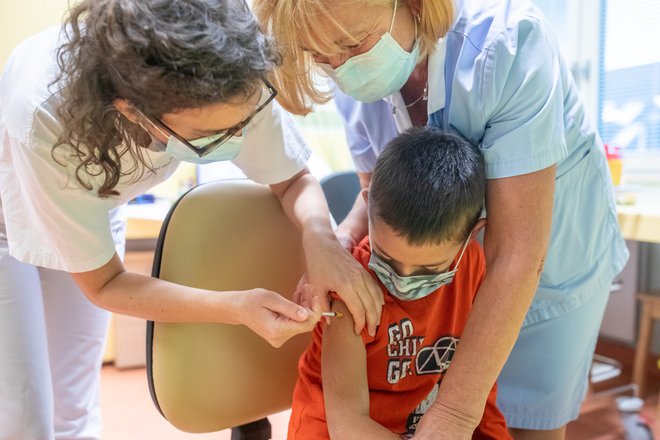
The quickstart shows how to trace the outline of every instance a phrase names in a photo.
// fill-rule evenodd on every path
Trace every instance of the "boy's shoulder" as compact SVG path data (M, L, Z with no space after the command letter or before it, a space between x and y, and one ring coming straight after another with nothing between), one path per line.
M480 242L476 239L472 239L466 248L461 264L464 260L469 263L470 267L479 266L485 266L485 258L484 254L483 247Z
M353 247L352 254L355 259L359 262L367 269L369 261L371 254L371 250L369 236L367 235L356 245Z

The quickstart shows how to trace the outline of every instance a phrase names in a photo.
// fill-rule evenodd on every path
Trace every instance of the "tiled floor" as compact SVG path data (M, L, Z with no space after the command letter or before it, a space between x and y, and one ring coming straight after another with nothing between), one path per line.
M230 430L207 434L191 434L180 431L164 419L152 403L147 384L145 368L119 370L110 365L105 365L102 372L101 397L101 403L103 422L103 440L230 440ZM284 440L286 436L286 429L289 415L287 411L270 417L274 435L273 440Z

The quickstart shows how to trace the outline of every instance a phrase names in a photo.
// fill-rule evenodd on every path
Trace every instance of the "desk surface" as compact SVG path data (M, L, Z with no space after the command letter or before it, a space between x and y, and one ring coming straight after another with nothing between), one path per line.
M621 205L617 206L618 220L623 234L626 239L631 240L655 243L660 243L660 189L653 190L642 190L634 194L635 202L629 205Z
M623 234L626 239L631 240L656 243L660 243L660 189L640 190L634 193L635 203L627 205L618 205L617 210L619 223ZM167 214L170 204L164 202L151 205L129 205L127 223L127 239L153 239L158 237L163 220Z
M172 202L166 202L160 202L152 204L139 204L127 206L127 221L126 240L147 239L156 239L159 235L162 223L168 212Z

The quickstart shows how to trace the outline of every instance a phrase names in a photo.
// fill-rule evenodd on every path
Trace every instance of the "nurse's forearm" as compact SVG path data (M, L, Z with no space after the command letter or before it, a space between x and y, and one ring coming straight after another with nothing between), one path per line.
M311 243L325 239L334 239L329 212L326 201L319 183L308 171L304 170L290 180L271 186L271 188L278 198L286 214L303 234L304 244Z
M350 250L356 244L364 237L368 234L368 222L367 205L364 194L360 193L356 198L355 202L351 210L341 224L337 227L336 234L339 239L346 248ZM372 173L364 172L357 172L360 184L361 190L368 190L372 177Z
M279 347L296 334L311 331L320 317L320 310L312 312L286 299L279 294L265 289L257 288L244 291L213 291L183 286L143 275L126 272L116 253L111 260L102 267L88 272L71 274L74 280L89 299L98 306L114 312L160 322L203 322L245 325L275 347Z
M452 409L457 416L452 422L464 423L472 429L476 427L481 419L487 397L503 366L517 338L523 321L538 284L537 267L528 267L521 265L515 259L499 258L488 267L487 274L478 293L467 323L460 340L459 347L452 360L451 366L443 380L439 391L435 410Z
M344 247L350 250L356 244L368 234L368 227L367 206L363 196L359 193L352 208L342 222L337 228L335 233Z
M468 421L475 427L481 418L488 393L496 380L516 340L523 321L536 290L548 246L551 228L554 195L555 167L551 166L543 170L524 175L487 181L486 204L488 216L484 240L484 248L486 260L486 276L477 294L467 323L447 374L443 380L439 391L437 405L431 408L431 416L438 415L444 421L463 423Z
M113 312L161 322L211 322L240 323L240 304L245 296L245 292L216 292L183 286L143 275L125 271L119 258L115 255L107 264L100 268L89 272L71 274L74 280L90 300L99 307Z

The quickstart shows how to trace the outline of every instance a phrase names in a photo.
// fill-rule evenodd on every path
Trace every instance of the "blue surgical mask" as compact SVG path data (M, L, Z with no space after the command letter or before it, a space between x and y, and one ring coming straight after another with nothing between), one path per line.
M181 161L203 164L234 159L240 152L245 132L244 128L241 136L234 136L228 139L221 145L202 157L200 157L193 151L173 136L169 136L165 151L168 154ZM214 135L189 141L193 146L201 148L211 143L220 138L223 134Z
M181 161L189 162L199 164L230 160L234 159L240 152L246 131L246 127L242 129L241 136L234 135L225 141L219 146L208 153L201 157L190 148L174 136L169 134L153 122L134 106L134 111L141 116L142 120L148 122L155 130L159 132L168 139L166 144L151 134L152 142L148 148L153 151L164 152ZM221 133L210 136L196 139L187 142L193 146L200 149L214 142L222 137L226 133ZM143 126L146 131L152 133L149 129Z
M375 253L372 245L370 261L368 265L370 269L374 271L379 279L392 295L401 300L408 301L417 300L425 297L437 290L441 287L452 282L457 271L464 252L470 240L469 236L462 248L459 258L454 269L443 273L427 275L403 276L398 275L392 268Z
M377 101L400 90L410 77L418 61L420 46L417 36L412 51L408 52L401 47L391 35L397 8L397 3L395 0L394 13L390 28L369 51L350 58L334 70L330 65L321 63L317 64L338 86L343 92L359 101L368 103ZM417 34L417 24L415 20L415 34Z

